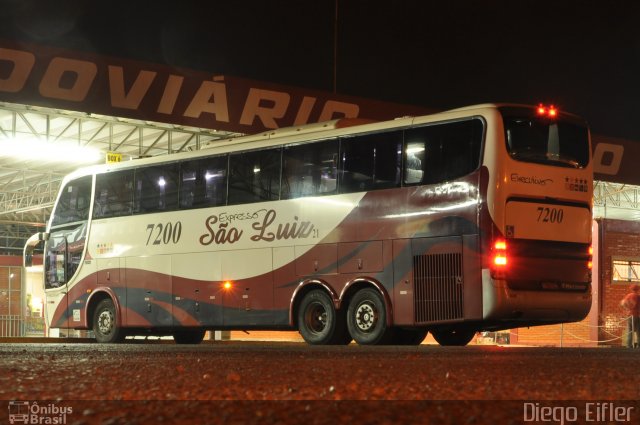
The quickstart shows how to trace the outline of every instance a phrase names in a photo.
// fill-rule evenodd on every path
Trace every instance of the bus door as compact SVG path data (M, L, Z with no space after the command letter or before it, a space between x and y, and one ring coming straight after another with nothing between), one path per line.
M68 242L63 232L55 232L50 235L49 240L46 244L44 261L45 305L44 304L46 322L50 328L68 328L69 326L67 287L68 273L66 265L66 260L68 248Z
M86 222L58 228L47 235L44 254L45 315L46 322L50 328L67 328L72 326L71 321L79 321L78 312L75 317L69 306L68 286L70 281L76 273L81 263L86 237Z

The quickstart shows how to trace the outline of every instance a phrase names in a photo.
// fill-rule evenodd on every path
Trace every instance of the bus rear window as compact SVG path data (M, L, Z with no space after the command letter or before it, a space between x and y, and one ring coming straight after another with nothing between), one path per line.
M563 117L556 119L535 116L524 109L522 113L514 114L503 110L503 118L505 130L506 146L510 156L517 161L540 163L548 165L575 168L583 168L589 163L589 146L588 131L586 125L571 119L563 119Z

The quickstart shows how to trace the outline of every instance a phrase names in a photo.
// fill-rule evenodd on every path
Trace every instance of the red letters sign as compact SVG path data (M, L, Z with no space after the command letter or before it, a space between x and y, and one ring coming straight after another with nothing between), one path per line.
M78 111L251 134L270 129L347 117L356 117L383 120L405 115L420 115L431 112L425 108L330 94L325 92L296 88L234 77L208 74L201 72L53 48L0 41L0 101Z

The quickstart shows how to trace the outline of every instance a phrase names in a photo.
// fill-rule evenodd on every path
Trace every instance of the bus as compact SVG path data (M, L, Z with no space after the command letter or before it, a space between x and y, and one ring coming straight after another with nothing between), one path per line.
M208 330L297 330L308 344L420 344L429 331L440 345L467 345L477 332L577 321L587 316L591 305L591 233L593 180L589 128L583 119L552 107L503 104L484 104L418 117L363 123L345 119L220 141L204 149L81 169L65 177L45 231L31 236L24 248L25 265L30 265L35 248L43 243L46 320L49 327L92 331L98 342L113 343L133 335L172 335L177 343L200 343Z

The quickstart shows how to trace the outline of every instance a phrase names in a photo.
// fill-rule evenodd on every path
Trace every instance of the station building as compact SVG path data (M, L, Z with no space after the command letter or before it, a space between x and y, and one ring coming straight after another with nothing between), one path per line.
M44 229L63 176L82 165L86 153L88 163L97 161L95 155L115 161L197 150L226 138L344 117L383 120L400 116L428 114L433 110L291 87L158 65L40 46L0 41L0 141L3 151L24 149L12 157L0 156L0 336L44 335L42 268L22 268L22 251L26 238ZM618 303L633 282L640 282L640 176L633 159L640 157L640 142L614 138L603 135L592 135L595 170L593 238L594 256L593 279L593 305L587 318L579 323L518 329L479 337L478 342L558 346L619 345L626 319ZM232 332L231 338L274 338L299 339L296 333ZM79 150L67 151L69 145L85 148L81 156ZM67 161L54 161L54 156L66 156Z

